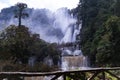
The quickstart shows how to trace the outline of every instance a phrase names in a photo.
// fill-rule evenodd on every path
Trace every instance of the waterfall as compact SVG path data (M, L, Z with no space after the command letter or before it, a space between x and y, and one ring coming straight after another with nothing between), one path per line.
M82 52L79 48L79 44L75 43L77 42L76 36L77 38L77 36L80 32L81 26L81 24L78 26L77 27L75 23L72 23L72 25L71 23L69 27L68 25L68 30L66 31L66 35L64 37L62 41L65 43L70 42L74 44L75 45L73 45L69 47L65 47L62 52L62 56L63 54L62 59L62 63L61 67L63 71L69 70L80 69L87 68L88 67L87 58L88 57L85 57L82 53ZM77 47L74 47L75 46Z

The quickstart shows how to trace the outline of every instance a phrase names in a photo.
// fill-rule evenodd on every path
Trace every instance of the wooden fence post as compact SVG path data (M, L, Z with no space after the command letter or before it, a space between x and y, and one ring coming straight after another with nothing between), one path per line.
M106 72L102 71L102 79L105 80L105 73Z
M63 74L63 80L66 80L66 74Z

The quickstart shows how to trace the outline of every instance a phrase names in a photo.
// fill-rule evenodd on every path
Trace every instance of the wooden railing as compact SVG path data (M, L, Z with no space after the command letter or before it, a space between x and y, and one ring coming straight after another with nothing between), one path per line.
M118 80L120 80L120 74L117 75L113 74L114 72L120 70L120 67L116 67L114 68L89 68L84 70L80 70L64 71L48 72L41 73L39 72L0 72L0 80L2 80L6 78L8 79L6 80L24 80L25 77L36 77L40 76L38 77L43 76L54 76L49 80L56 80L60 77L62 76L63 77L59 80L95 80L96 76L98 79L96 80L113 80L107 77L108 74L113 77L117 79ZM68 78L70 79L67 79Z

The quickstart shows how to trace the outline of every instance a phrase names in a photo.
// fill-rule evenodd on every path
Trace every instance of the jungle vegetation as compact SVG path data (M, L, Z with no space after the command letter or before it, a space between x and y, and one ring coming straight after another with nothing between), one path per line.
M120 0L80 0L78 7L72 10L72 11L77 18L79 25L81 21L82 23L82 27L80 35L81 36L80 43L79 43L83 52L83 54L89 57L90 65L94 67L97 66L120 66L120 8Z

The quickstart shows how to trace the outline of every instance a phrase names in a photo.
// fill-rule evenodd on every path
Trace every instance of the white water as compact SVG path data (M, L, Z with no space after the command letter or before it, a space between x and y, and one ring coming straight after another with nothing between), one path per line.
M61 68L63 71L80 69L84 69L88 67L87 57L85 57L82 53L82 52L79 48L79 44L76 44L77 39L76 41L76 39L77 35L81 32L80 31L82 25L81 24L78 26L77 27L75 23L71 23L70 26L68 26L67 34L65 36L62 41L66 43L69 42L75 43L75 44L77 47L72 46L70 47L65 47L62 52L62 56L63 54L62 59L62 63ZM67 55L69 56L66 56Z

